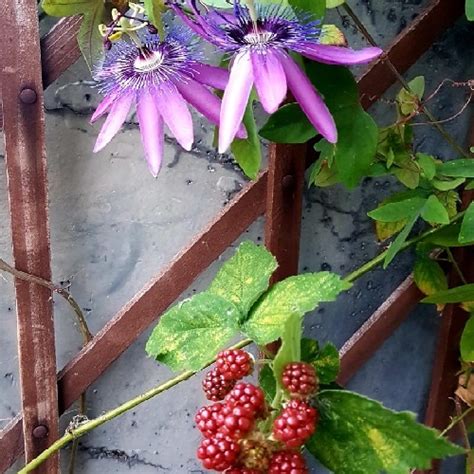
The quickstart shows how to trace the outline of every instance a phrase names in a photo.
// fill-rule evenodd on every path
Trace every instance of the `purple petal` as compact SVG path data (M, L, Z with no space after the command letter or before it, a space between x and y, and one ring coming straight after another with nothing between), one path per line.
M199 14L195 14L193 18L189 16L183 11L182 7L174 2L170 2L169 5L170 7L181 20L193 31L199 35L206 39L212 43L213 37L207 33L202 22L203 21L195 21L201 19Z
M221 90L225 90L229 80L229 72L225 69L218 67L208 65L201 63L197 63L192 65L193 75L194 79L204 84L217 89Z
M220 117L219 140L219 153L224 153L228 148L232 142L238 130L243 118L250 94L253 84L252 65L249 52L243 52L236 56L231 69L228 86L226 87L223 98Z
M337 129L333 118L328 108L308 78L296 63L287 55L281 60L287 77L288 86L304 112L317 131L331 143L337 143Z
M187 151L191 150L194 139L192 117L186 102L174 85L167 87L162 87L154 92L154 96L158 106L158 109L169 129L180 145Z
M134 94L128 94L118 99L112 104L109 114L100 131L93 151L97 152L105 147L119 130L125 121L135 96Z
M261 103L266 112L270 113L274 113L278 108L285 98L287 93L287 85L285 73L281 64L279 57L279 53L268 49L264 54L252 51L251 56L256 89Z
M221 106L221 100L202 85L196 81L190 80L185 83L179 83L177 86L179 91L185 100L193 106L205 117L213 124L219 125ZM244 139L248 137L244 126L240 125L237 136Z
M310 59L323 63L333 65L351 65L364 64L370 62L378 57L383 53L382 49L375 47L370 47L359 50L355 50L345 47L317 44L308 42L298 47L297 50L302 54Z
M90 123L94 123L96 120L106 113L109 108L115 100L117 95L113 94L109 94L102 100L94 112L90 120Z
M153 98L149 91L145 91L140 94L137 105L137 113L140 129L141 136L146 158L150 172L156 177L160 170L163 157L164 145L164 125L162 117L159 113Z

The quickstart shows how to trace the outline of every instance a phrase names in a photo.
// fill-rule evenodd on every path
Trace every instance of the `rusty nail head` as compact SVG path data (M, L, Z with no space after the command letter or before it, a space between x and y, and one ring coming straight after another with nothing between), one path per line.
M47 426L42 424L35 427L32 432L34 438L39 439L46 438L49 432Z
M283 177L282 184L284 188L289 188L293 186L295 180L293 175L287 175Z
M33 89L29 88L26 88L22 89L19 95L20 101L24 104L33 104L35 103L37 99L37 95L35 91Z

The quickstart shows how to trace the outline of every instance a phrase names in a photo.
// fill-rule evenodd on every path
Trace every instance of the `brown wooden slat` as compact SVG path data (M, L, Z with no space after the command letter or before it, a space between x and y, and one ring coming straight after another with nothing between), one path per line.
M1 84L3 104L6 167L12 231L13 257L17 269L51 280L49 239L46 158L44 137L43 91L36 0L4 0L0 5L0 15L2 22L0 49L1 53ZM23 281L15 280L17 314L18 346L23 422L23 436L26 460L33 459L58 437L58 409L53 314L51 292L43 287ZM52 474L59 471L58 456L53 456L36 472Z
M272 278L273 282L279 281L287 277L298 273L302 205L306 152L308 147L304 145L271 144L269 153L268 180L266 199L267 203L265 229L265 244L268 249L277 259L279 265Z
M69 406L106 368L115 359L134 341L134 335L142 315L136 310L140 308L140 297L147 295L150 288L150 284L110 321L99 334L101 338L99 343L96 339L78 354L61 372L60 391L61 407ZM388 50L388 54L405 57L404 64L413 64L424 51L419 48L407 48L404 38L406 34L416 42L416 31L430 29L434 39L447 26L446 22L440 23L433 14L422 14L419 18L414 27L401 33ZM394 81L393 74L385 67L381 67L382 60L376 62L368 74L364 75L361 82L361 92L366 97L373 86L376 82L375 92L364 102L366 106L374 102ZM241 214L244 210L244 203L263 206L263 194L265 190L267 175L263 173L247 192L247 199L242 199L240 206L232 209L233 219L226 219L226 226L231 227L235 221L241 220ZM123 320L125 313L133 327L129 337L126 336L128 325L125 330L125 334L121 334L117 343L105 335L106 330L115 324L117 317ZM15 445L15 437L18 431L16 425L12 423L0 433L0 449L10 449L16 452L22 448ZM205 233L211 246L220 238L219 233L222 227L216 224L209 227ZM202 269L208 266L218 254L218 249L206 247L206 251L201 260ZM434 6L447 10L450 17L452 4L449 0L439 0L428 7L427 11L431 12ZM174 264L168 268L170 272L166 275L169 280L179 279L180 275L176 273L176 269L181 268L179 256ZM94 372L86 375L74 374L85 366L81 361L83 357L91 363L90 369ZM0 458L0 471L12 465ZM219 243L219 248L225 249L230 242ZM173 300L179 296L180 290L172 294ZM108 356L102 362L99 355L104 353ZM180 254L182 258L190 258L185 252ZM422 42L425 49L429 47L427 41ZM74 387L73 381L82 383ZM155 315L160 311L155 305ZM261 187L259 192L255 192L256 187ZM127 345L122 347L119 343ZM18 423L22 424L19 418Z
M387 51L387 55L400 73L407 71L413 64L413 58L418 58L427 51L440 34L449 28L464 12L464 0L436 0L430 2L426 9L421 12L419 16L398 35ZM393 83L394 75L382 56L382 58L372 64L360 80L360 89L365 91L362 97L362 104L366 108L373 104Z
M340 351L341 359L341 369L337 382L344 386L352 377L374 354L408 316L423 296L414 283L411 275L396 288L396 289L349 340L344 344Z

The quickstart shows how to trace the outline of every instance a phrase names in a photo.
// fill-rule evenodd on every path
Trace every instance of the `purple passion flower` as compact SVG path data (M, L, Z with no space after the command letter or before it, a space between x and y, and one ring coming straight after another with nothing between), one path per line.
M91 123L106 113L109 113L99 133L93 152L97 152L106 146L123 125L133 104L136 104L137 114L143 146L150 171L156 178L161 166L164 149L164 124L166 124L180 145L186 150L190 150L194 140L192 119L188 103L214 124L219 124L221 100L209 90L206 86L224 90L227 84L229 75L226 70L202 64L199 60L195 41L188 30L176 29L161 42L156 35L147 34L141 37L142 44L138 46L131 42L123 41L115 43L94 75L101 91L105 97L91 118ZM246 131L241 124L237 136L246 137Z
M337 143L337 129L333 118L323 100L301 68L287 53L293 51L318 62L336 65L352 65L368 63L382 54L382 49L370 47L357 51L344 47L320 44L320 22L311 20L306 14L301 15L294 12L291 8L279 5L267 5L255 4L257 21L253 21L248 8L235 1L233 15L212 11L202 15L198 10L195 0L189 0L193 16L189 16L176 4L171 5L185 23L201 36L225 52L232 55L232 61L229 81L224 93L220 118L219 139L219 150L222 154L227 149L234 138L243 117L252 87L255 86L261 104L268 113L274 113L286 97L288 88L316 130L331 143Z

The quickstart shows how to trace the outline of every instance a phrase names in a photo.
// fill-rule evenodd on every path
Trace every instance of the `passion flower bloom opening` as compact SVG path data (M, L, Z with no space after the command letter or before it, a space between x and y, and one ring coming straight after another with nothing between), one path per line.
M107 112L108 116L101 129L93 152L97 152L106 146L123 125L133 104L135 103L142 141L150 171L156 178L161 166L164 148L164 122L184 150L190 150L194 139L192 118L187 102L214 124L219 124L221 101L205 85L223 90L227 84L229 75L226 70L202 64L199 60L196 43L189 30L175 28L161 43L156 35L146 34L139 40L143 43L139 45L124 40L114 44L111 50L107 52L104 62L97 70L94 76L105 97L91 118L92 123ZM246 137L245 130L241 124L238 132L239 136Z
M233 57L229 81L224 93L220 119L219 138L219 152L225 152L233 140L244 114L253 85L255 87L262 106L269 113L274 113L284 100L289 89L316 130L331 143L337 142L337 130L333 117L321 97L300 67L289 55L288 51L294 51L312 60L327 64L352 65L367 63L382 54L382 49L375 47L370 47L357 51L345 47L326 45L319 43L321 31L318 21L312 21L306 14L302 15L296 13L289 7L277 5L262 5L257 3L255 7L256 18L252 19L249 9L236 0L234 6L234 15L214 11L204 14L199 13L195 0L190 0L190 7L195 15L189 17L178 4L173 4L173 8L186 23L201 36Z

